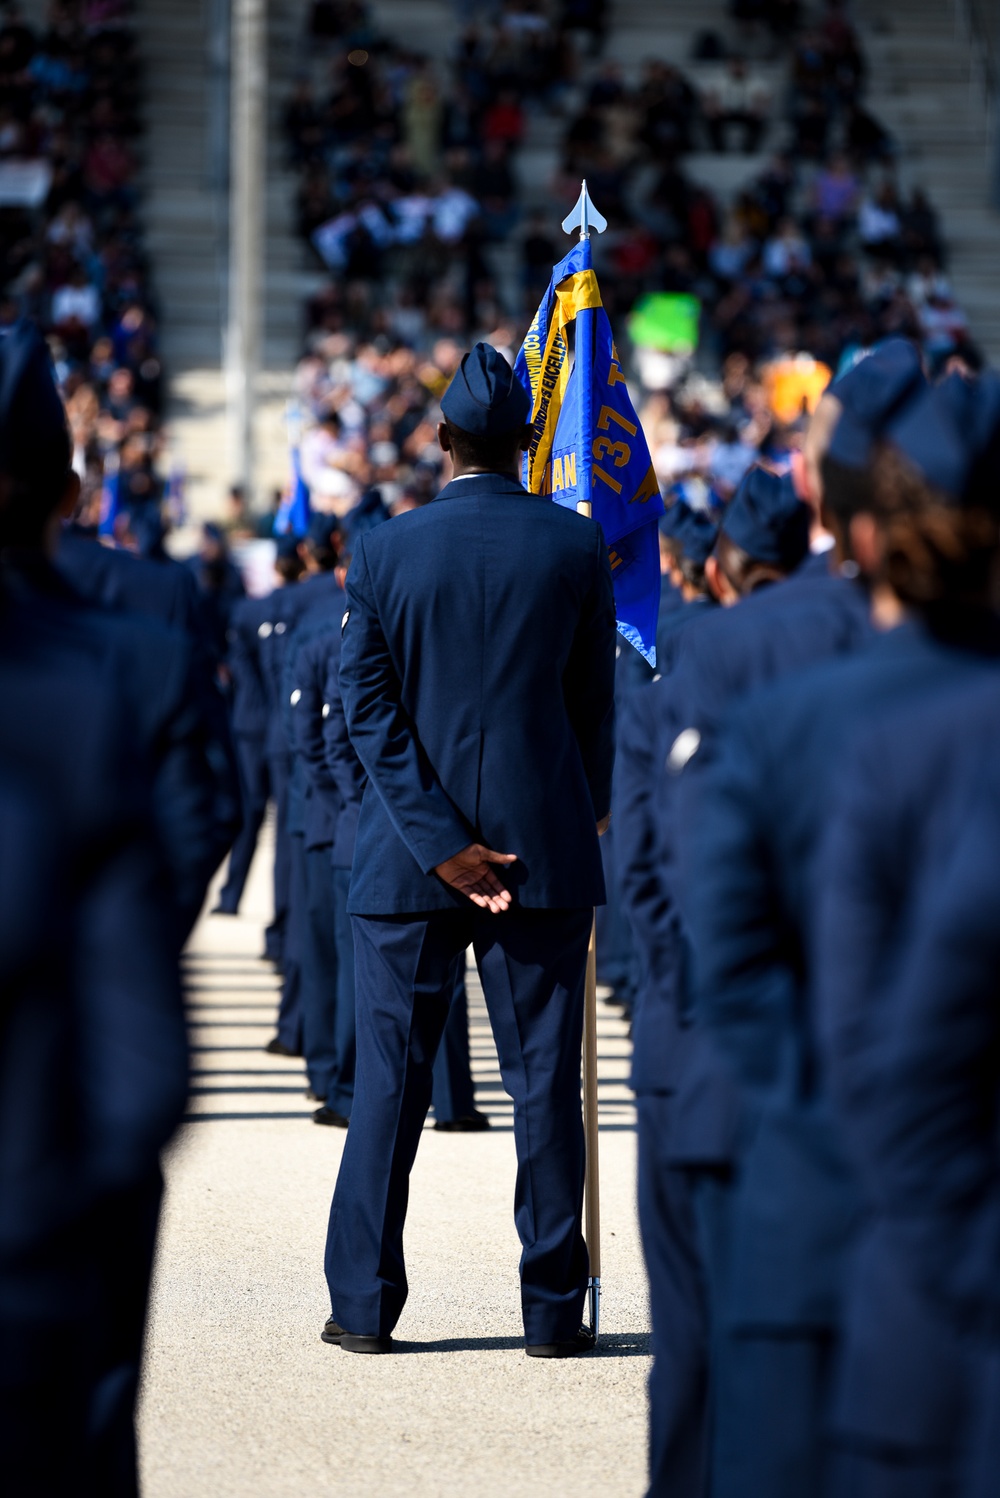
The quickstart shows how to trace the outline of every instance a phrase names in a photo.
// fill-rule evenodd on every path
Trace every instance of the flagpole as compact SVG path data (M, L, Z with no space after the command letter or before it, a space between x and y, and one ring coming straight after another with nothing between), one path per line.
M585 1176L585 1237L589 1260L588 1300L591 1332L597 1339L600 1327L601 1265L597 1039L596 914L592 924L586 964L582 1061L583 1083L583 1111L586 1155ZM591 379L583 374L592 366L594 342L594 311L588 308L578 311L575 326L575 366L579 421L578 491L589 497L577 503L577 512L591 517L593 415ZM584 180L575 213L579 212L580 241L585 247L583 269L592 270L590 235L591 222L596 218L599 231L604 221L595 215Z

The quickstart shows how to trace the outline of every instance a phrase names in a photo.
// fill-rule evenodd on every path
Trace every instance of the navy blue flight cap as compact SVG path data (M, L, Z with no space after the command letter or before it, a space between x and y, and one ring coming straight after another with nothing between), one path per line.
M530 399L510 365L492 345L480 342L466 355L441 401L442 413L452 425L474 436L491 437L512 433L524 427L530 419Z
M22 319L0 337L0 469L13 474L27 476L51 465L65 470L72 456L65 410L57 385L48 347L36 326Z
M996 509L1000 461L1000 375L988 370L972 381L955 373L907 407L886 432L889 440L919 472L927 485L956 504L981 504Z
M678 498L666 508L658 523L660 533L667 538L676 538L685 517L690 511L690 505L682 498Z
M808 550L811 512L797 497L790 475L778 476L756 466L745 475L722 517L719 530L756 561L791 571L800 563Z
M281 558L287 558L297 555L300 538L292 532L286 532L276 537L276 557Z
M910 340L896 337L882 341L830 385L828 392L838 400L842 408L828 448L828 455L844 467L859 471L866 466L875 440L908 403L927 388L919 351Z
M328 512L314 512L310 519L305 538L312 547L329 547L331 535L340 534L341 526L337 516Z
M686 559L696 566L703 566L714 547L718 534L718 527L704 511L694 509L685 505L686 514L678 518L674 532L674 537Z

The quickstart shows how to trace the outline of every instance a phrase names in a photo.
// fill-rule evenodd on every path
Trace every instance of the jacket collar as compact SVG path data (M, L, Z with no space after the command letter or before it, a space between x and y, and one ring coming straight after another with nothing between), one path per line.
M454 480L445 486L436 497L437 500L485 495L505 495L525 497L527 492L520 483L504 475L493 473L485 473L481 475L469 476Z

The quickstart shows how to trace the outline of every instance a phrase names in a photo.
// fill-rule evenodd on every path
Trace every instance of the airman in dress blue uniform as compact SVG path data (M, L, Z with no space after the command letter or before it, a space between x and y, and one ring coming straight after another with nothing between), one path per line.
M745 1482L778 1496L823 1488L827 1394L837 1331L844 1257L859 1204L816 1066L816 1035L807 999L816 855L843 746L867 713L887 703L936 690L962 672L980 673L991 662L985 640L950 649L916 619L873 635L857 652L788 676L752 695L728 717L716 762L706 774L701 816L692 850L690 916L696 1008L739 1080L744 1126L731 1199L730 1278L718 1364L721 1400L718 1433L720 1491L736 1492ZM901 339L883 344L831 388L842 410L825 462L824 509L839 540L838 554L872 582L882 624L900 616L903 605L878 573L886 520L869 470L875 438L925 389L918 351ZM899 512L892 517L897 531L907 519Z
M186 1036L177 969L177 925L170 871L161 854L152 798L163 769L150 757L149 720L136 711L136 668L120 645L118 623L52 586L43 561L62 505L71 506L79 483L70 470L71 442L45 344L36 330L20 324L0 342L0 680L5 709L0 718L0 986L4 1019L0 1044L0 1430L6 1491L14 1498L59 1498L69 1490L93 1498L134 1498L137 1488L133 1419L160 1188L158 1154L181 1116L186 1092Z
M910 906L914 913L888 993L879 1000L884 1013L882 1044L870 1059L863 1103L851 1118L852 1138L863 1148L866 1178L891 1218L893 1237L922 1296L947 1320L964 1351L969 1374L959 1402L952 1399L945 1449L952 1460L939 1464L937 1489L969 1498L986 1498L996 1490L1000 1404L1000 1300L997 1276L1000 1197L997 1186L997 1121L1000 1099L998 974L1000 970L1000 780L993 748L1000 719L1000 688L979 689L949 698L946 707L957 709L943 781L934 786L935 800L961 798L961 816L948 852L927 857L921 848L918 869L911 872ZM908 715L901 727L926 727L927 709ZM941 719L935 714L931 736L941 733Z
M696 1495L703 1492L706 1448L706 1334L703 1290L692 1215L683 1175L659 1164L661 1148L669 1139L669 1112L678 1050L675 1014L666 998L676 990L676 942L670 902L658 856L655 791L662 754L658 733L674 650L683 630L693 625L714 607L703 572L717 537L717 526L681 501L669 509L663 525L684 598L681 609L669 612L670 630L657 630L657 674L650 685L631 694L621 716L617 738L613 814L617 838L618 878L640 965L632 1025L633 1052L632 1079L638 1118L638 1205L650 1290L654 1361L650 1377L650 1494Z
M265 957L281 968L288 906L288 877L287 840L284 835L284 810L278 819L278 790L272 783L267 750L268 703L262 671L261 642L272 632L276 592L297 582L303 569L295 537L280 537L275 560L276 588L263 598L248 598L235 606L228 635L228 663L232 680L232 728L240 777L242 825L231 852L227 874L214 914L232 915L237 913L269 800L274 800L276 819L273 877L273 916L265 932Z
M407 1294L402 1242L409 1176L430 1098L432 1066L468 944L476 953L505 1086L512 1097L518 1168L514 1215L522 1245L521 1284L527 1352L566 1357L594 1345L580 1325L589 1269L581 1228L584 1154L579 1082L584 973L593 906L605 897L597 830L609 813L613 755L615 615L608 553L599 526L522 489L517 480L517 455L527 439L528 397L496 350L479 344L464 360L442 402L441 445L455 457L455 476L435 502L360 537L351 565L340 671L349 735L367 773L349 898L356 940L357 1072L353 1110L331 1212L325 1262L333 1312L323 1337L353 1351L386 1352Z
M883 1099L875 1096L881 1064L902 1027L906 1000L900 980L916 934L922 874L945 868L969 822L973 798L992 761L1000 719L1000 674L991 590L996 564L996 479L1000 434L1000 380L988 373L975 382L950 379L900 418L882 462L894 502L910 494L916 543L907 547L899 537L886 558L887 574L900 594L926 614L937 642L944 641L953 665L947 680L916 702L883 713L860 731L844 756L842 777L831 799L829 834L819 860L814 1012L818 1017L818 1063L828 1077L847 1153L861 1184L864 1214L845 1278L840 1352L833 1393L832 1493L894 1491L935 1496L956 1491L962 1460L963 1429L978 1371L957 1328L926 1291L920 1257L908 1253L908 1236L884 1197L878 1167ZM961 664L974 648L995 658L976 669ZM891 1107L922 1107L921 1099L896 1098Z

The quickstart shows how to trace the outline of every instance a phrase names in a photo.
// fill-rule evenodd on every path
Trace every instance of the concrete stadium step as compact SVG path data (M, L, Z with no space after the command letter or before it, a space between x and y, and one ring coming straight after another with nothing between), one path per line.
M904 184L923 184L942 217L942 227L949 254L949 273L956 295L968 313L973 337L994 362L1000 361L1000 280L995 271L1000 247L1000 217L989 201L996 144L989 141L984 100L977 84L969 42L958 23L956 10L932 0L862 0L856 14L869 64L868 101L901 142L900 177Z

